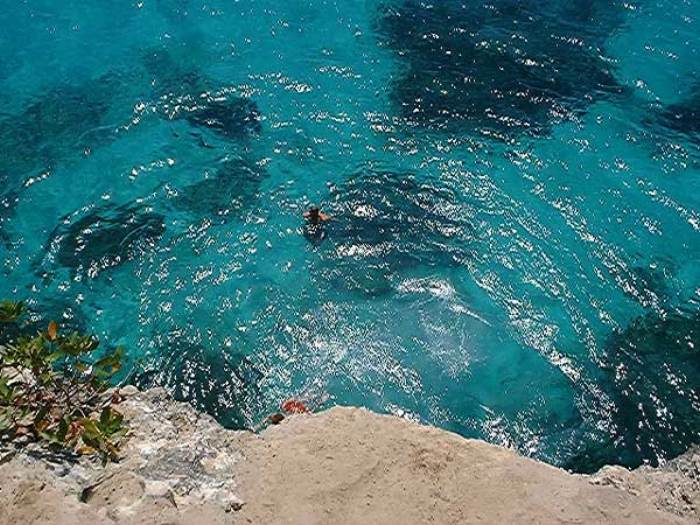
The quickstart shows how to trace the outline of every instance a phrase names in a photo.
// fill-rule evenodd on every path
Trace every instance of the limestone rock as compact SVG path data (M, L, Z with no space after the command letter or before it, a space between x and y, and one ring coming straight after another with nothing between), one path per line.
M172 399L161 389L142 391L122 389L120 409L129 421L130 434L120 462L101 467L98 462L85 457L57 456L34 444L22 449L0 449L0 525L73 525L80 522L95 525L227 525L235 523L272 524L318 524L527 523L550 524L579 523L653 525L698 523L698 493L700 452L694 449L659 469L641 468L633 471L609 466L592 476L575 475L496 446L390 416L377 415L363 409L338 407L316 414L293 415L259 433L224 430L212 418Z

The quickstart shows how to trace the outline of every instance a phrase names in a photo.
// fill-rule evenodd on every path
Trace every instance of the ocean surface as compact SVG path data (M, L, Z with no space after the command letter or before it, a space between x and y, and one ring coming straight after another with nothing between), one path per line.
M160 384L232 427L251 427L292 397L316 409L337 404L361 405L512 447L527 455L583 473L610 462L633 466L675 456L700 440L700 3L694 0L414 1L135 0L128 2L1 0L0 25L0 298L27 300L40 326L48 317L98 336L106 348L124 346L127 358L124 376L142 386ZM313 203L334 217L321 231L306 230L301 214Z

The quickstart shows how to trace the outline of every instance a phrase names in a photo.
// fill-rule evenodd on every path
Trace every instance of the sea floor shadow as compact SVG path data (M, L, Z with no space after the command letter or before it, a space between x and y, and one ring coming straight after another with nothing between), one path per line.
M391 290L391 278L413 268L451 268L461 266L470 258L474 244L478 239L472 222L473 210L468 206L459 204L456 195L449 189L419 182L413 173L405 172L380 171L367 168L355 174L342 184L331 189L329 211L335 218L323 226L327 238L322 245L324 252L323 264L318 270L319 275L334 286L369 295L383 294Z
M141 388L156 386L164 386L176 400L190 402L195 408L211 415L227 428L249 428L252 423L252 417L258 410L256 403L260 399L259 384L263 376L247 356L222 349L214 348L206 348L200 343L188 341L186 337L174 332L153 338L164 345L157 348L155 362L145 362L134 375L134 383Z
M700 443L700 312L696 311L675 311L663 314L650 313L633 320L624 330L611 334L605 345L605 369L601 384L613 402L612 425L608 434L588 436L586 448L569 460L565 467L578 472L594 472L606 464L619 464L631 468L647 463L656 466L663 460L672 458L686 451L691 445Z
M111 268L135 260L146 251L153 250L165 231L165 220L162 215L152 212L146 206L128 204L120 206L111 205L78 211L63 218L60 225L55 228L51 234L36 272L51 272L58 268L67 268L73 276L79 275L94 278Z
M618 2L555 2L545 8L539 2L502 0L487 4L449 0L433 4L412 0L399 0L382 3L376 25L380 42L395 53L405 67L392 85L391 98L407 128L420 127L441 130L477 132L499 137L507 137L525 133L536 136L548 133L553 124L580 116L594 100L623 93L626 89L616 81L612 64L601 57L606 37L624 22L624 6Z

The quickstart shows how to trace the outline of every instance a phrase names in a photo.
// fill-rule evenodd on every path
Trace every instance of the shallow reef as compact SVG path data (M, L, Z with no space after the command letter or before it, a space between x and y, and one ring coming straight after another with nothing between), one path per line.
M678 269L677 265L671 257L660 257L650 261L645 265L631 266L627 286L624 290L626 294L645 308L657 308L668 304L672 301L673 293L670 283Z
M134 375L133 383L141 388L156 386L164 386L175 399L188 402L197 409L211 415L227 428L245 428L251 425L250 415L256 412L252 408L260 397L258 385L264 376L246 356L223 349L208 349L196 341L191 341L177 330L171 332L157 335L153 338L158 347L154 355L158 356L154 362L145 362Z
M195 128L208 129L226 138L239 140L261 132L261 114L255 102L247 98L236 95L202 75L198 70L180 66L166 49L153 49L144 54L143 63L146 70L153 79L155 96L159 99L159 108L162 115L171 120L184 119Z
M208 218L213 221L223 223L233 217L238 217L257 201L260 185L267 175L260 167L253 163L240 160L225 160L211 177L207 176L201 180L183 188L174 199L174 205L178 208Z
M692 88L688 96L683 101L665 106L656 113L654 118L650 119L649 123L661 126L676 132L684 134L696 140L700 141L700 83L696 83Z
M257 134L261 132L260 113L255 103L248 99L231 95L213 96L208 94L197 98L187 97L178 98L175 104L165 104L164 109L171 120L183 118L193 126L211 130L228 138L240 139L252 134Z
M0 122L0 147L4 153L0 161L0 182L17 181L29 173L54 168L58 162L70 157L79 158L88 149L92 149L110 140L115 132L106 125L105 118L120 86L119 76L115 74L107 74L78 84L64 83L33 99L20 113L3 118Z
M148 211L146 207L136 205L110 206L78 211L64 218L51 234L46 247L42 267L46 271L46 263L50 262L70 270L72 275L79 274L94 278L107 269L132 260L145 251L153 248L165 231L164 216Z
M459 267L470 255L470 247L476 238L470 208L456 204L457 199L451 190L420 183L412 173L365 168L353 175L342 184L331 188L329 211L338 218L324 226L327 236L322 246L334 248L334 252L319 270L322 276L338 286L372 295L385 293L391 289L388 278L404 269L416 267Z
M78 83L62 83L42 94L31 99L25 108L19 113L5 117L0 120L0 182L0 243L10 246L12 241L8 226L14 214L15 207L30 177L53 170L61 163L79 160L96 148L109 144L117 135L115 127L109 124L107 115L112 110L123 80L117 73L107 73L97 78Z
M611 335L605 345L605 380L600 383L614 402L614 408L609 435L596 441L586 440L590 445L582 452L569 460L564 466L578 472L592 472L606 464L621 464L628 467L635 467L643 463L658 465L660 459L667 459L683 453L693 444L697 444L700 433L700 416L698 410L700 403L700 310L649 313L637 318L624 329Z
M485 4L452 0L431 4L415 0L383 3L377 22L378 33L384 45L395 52L404 68L393 85L391 98L406 125L442 129L457 128L502 136L525 132L535 135L545 134L554 123L574 117L595 100L625 91L615 79L612 64L601 57L605 38L624 21L622 5L618 2L548 2L546 8L540 2L503 0Z

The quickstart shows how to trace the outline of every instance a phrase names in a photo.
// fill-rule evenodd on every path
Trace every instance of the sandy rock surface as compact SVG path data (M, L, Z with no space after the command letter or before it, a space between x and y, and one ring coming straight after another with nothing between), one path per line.
M298 416L278 427L269 428L259 436L253 436L245 446L246 461L242 462L239 481L246 504L239 513L250 523L286 524L469 524L514 523L563 524L579 523L649 525L695 522L692 515L675 515L663 506L663 495L655 499L610 485L594 483L590 477L577 475L522 457L511 451L430 427L421 426L390 416L380 416L358 408L335 408L312 416ZM695 484L695 504L700 492Z
M121 409L130 420L131 433L122 461L104 468L83 458L72 460L47 455L38 448L18 452L0 448L0 525L20 524L161 525L288 524L379 524L524 523L553 524L594 523L654 525L698 523L700 500L700 453L692 451L660 469L643 468L632 471L610 466L592 477L575 475L520 456L511 451L390 416L382 416L357 408L334 408L318 414L293 416L259 434L225 430L208 416L199 414L187 405L170 400L163 390L155 389L141 393L131 388Z

